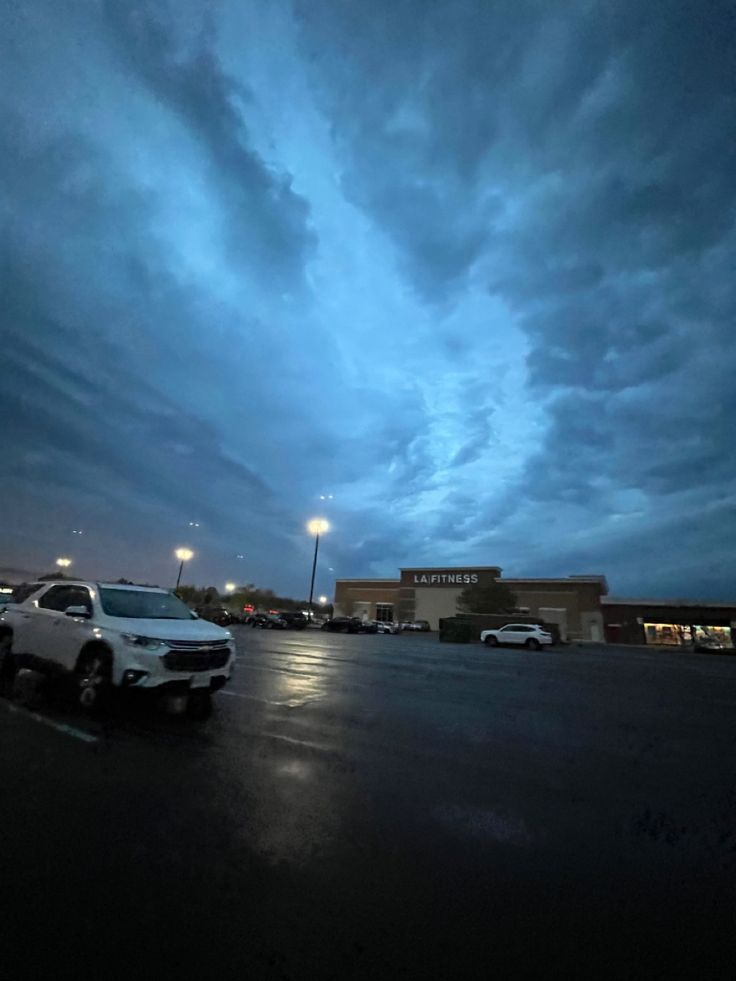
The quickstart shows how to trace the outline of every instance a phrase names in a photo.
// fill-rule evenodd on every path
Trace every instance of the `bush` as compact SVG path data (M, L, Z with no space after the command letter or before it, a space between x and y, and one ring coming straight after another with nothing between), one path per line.
M452 618L448 618L440 621L440 627L439 638L441 642L462 643L471 643L479 640L479 631L477 626L473 623Z

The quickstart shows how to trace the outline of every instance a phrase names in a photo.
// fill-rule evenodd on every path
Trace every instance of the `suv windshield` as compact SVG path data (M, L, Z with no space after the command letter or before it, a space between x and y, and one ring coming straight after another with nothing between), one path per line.
M175 595L165 592L134 590L100 587L100 603L105 614L114 617L149 619L177 619L184 620L193 619L193 615L187 606Z

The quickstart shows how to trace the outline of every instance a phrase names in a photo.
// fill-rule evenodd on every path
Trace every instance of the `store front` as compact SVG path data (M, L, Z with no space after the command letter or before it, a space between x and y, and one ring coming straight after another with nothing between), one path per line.
M708 645L724 649L733 649L733 640L731 627L718 625L689 625L674 623L648 623L643 624L646 643L650 645L679 646Z
M562 639L603 641L603 619L600 608L600 598L608 591L604 576L572 576L564 578L503 579L499 566L477 567L414 567L401 569L399 580L361 579L339 579L335 584L335 614L366 619L402 622L428 621L432 630L437 630L441 619L455 616L458 611L458 601L462 592L470 586L491 584L499 579L510 586L516 596L518 614L539 618L540 622L555 623Z
M657 600L651 601L604 598L602 604L604 614L606 638L610 643L633 643L656 647L683 648L700 650L727 651L734 650L736 637L736 604L722 604L700 603L684 600Z

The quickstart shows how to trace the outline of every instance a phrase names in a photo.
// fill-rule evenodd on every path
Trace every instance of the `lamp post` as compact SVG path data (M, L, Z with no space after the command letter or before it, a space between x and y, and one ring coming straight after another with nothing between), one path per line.
M329 525L327 521L323 519L313 519L308 522L307 527L309 533L315 535L315 547L311 575L308 610L310 623L313 615L313 593L318 554L320 535L326 533L329 529Z
M194 553L190 548L182 547L175 550L175 556L180 562L175 590L179 588L181 578L185 562L189 561L193 557Z

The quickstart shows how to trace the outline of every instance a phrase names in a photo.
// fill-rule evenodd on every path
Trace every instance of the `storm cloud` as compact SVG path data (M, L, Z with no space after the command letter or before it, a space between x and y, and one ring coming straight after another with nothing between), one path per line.
M2 565L42 572L60 552L73 552L79 573L168 581L174 546L188 543L198 552L191 576L201 582L251 581L303 594L311 549L303 522L318 512L330 519L319 591L328 591L335 575L393 575L398 564L499 564L508 575L606 572L614 592L727 598L736 595L735 349L736 157L734 6L729 2L569 3L402 0L396 4L79 2L7 5L1 52L11 82L0 91L0 168L3 387Z

